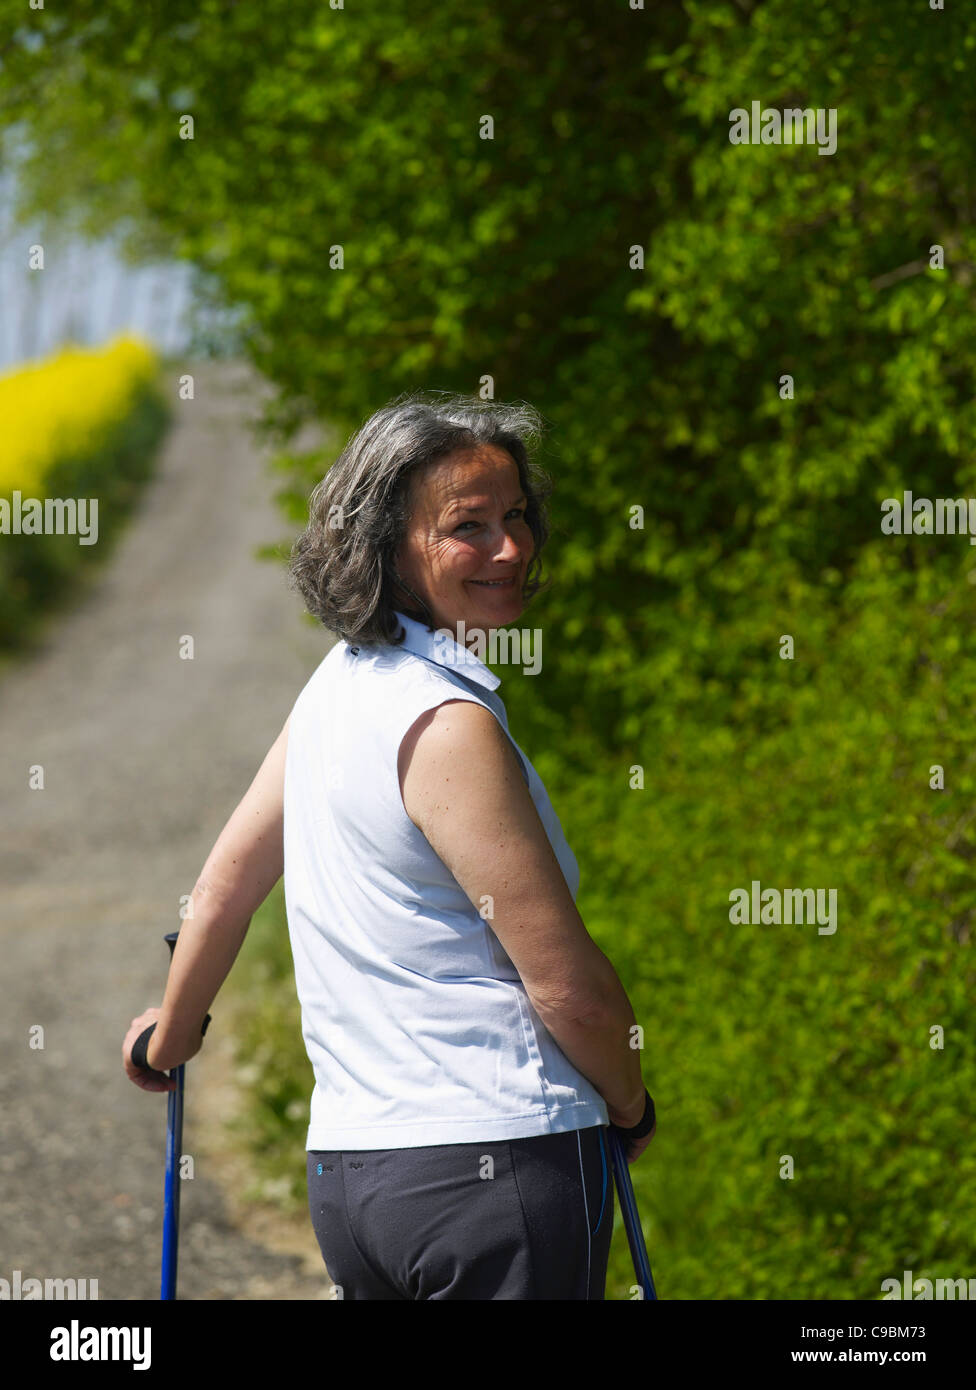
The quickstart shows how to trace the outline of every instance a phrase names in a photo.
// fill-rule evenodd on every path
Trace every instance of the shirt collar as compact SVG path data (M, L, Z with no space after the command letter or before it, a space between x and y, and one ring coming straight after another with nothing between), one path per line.
M462 646L445 630L430 631L425 625L398 610L393 611L405 630L406 635L402 647L450 671L454 671L492 691L500 685L500 678L485 665L474 653Z

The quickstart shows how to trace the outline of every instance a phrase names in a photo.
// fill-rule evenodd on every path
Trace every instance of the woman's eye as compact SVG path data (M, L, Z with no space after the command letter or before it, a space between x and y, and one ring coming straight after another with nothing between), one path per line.
M515 508L511 510L519 519L524 519L525 513L525 508ZM468 525L478 525L478 523L471 521L467 521L456 527L455 530L459 530Z

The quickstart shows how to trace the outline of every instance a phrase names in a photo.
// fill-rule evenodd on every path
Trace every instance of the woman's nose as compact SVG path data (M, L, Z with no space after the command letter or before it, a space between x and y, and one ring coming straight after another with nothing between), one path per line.
M513 562L519 559L521 555L521 550L516 540L506 528L502 528L501 533L493 536L492 552L493 558Z

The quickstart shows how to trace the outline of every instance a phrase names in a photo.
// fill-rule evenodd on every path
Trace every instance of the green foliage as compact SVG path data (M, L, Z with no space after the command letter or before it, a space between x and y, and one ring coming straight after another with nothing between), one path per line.
M645 1074L659 1107L659 1136L633 1170L662 1298L876 1298L886 1275L964 1276L973 1266L974 1168L960 1131L976 1075L966 1001L971 995L973 757L967 741L974 595L960 538L880 536L880 501L907 488L932 499L974 492L974 299L972 13L899 0L868 10L836 0L686 0L683 5L607 6L592 20L557 2L432 7L420 23L405 0L341 11L305 3L173 0L164 11L114 0L31 17L43 46L22 45L23 9L14 6L0 80L0 113L39 132L31 196L54 209L87 199L96 225L131 213L134 245L170 246L215 274L225 301L248 311L244 348L280 391L266 418L285 444L306 420L328 417L342 437L397 392L422 386L476 391L487 374L498 397L532 400L553 427L544 460L556 476L553 588L523 618L546 637L539 676L500 671L513 733L541 771L581 864L583 919L617 966L646 1030ZM259 1142L292 1171L308 1067L272 1003L289 992L275 976L252 987L272 1012L244 1043L275 1072L260 1100ZM839 927L732 925L728 893L756 878L765 886L837 888ZM836 109L838 149L729 144L729 111L751 104ZM283 455L287 520L295 527L329 456ZM616 1241L607 1296L624 1298L632 1280L621 1240ZM946 767L946 790L929 789L931 764ZM195 116L195 139L178 139L180 114ZM945 1027L945 1050L928 1047L932 1026ZM495 119L495 139L477 138L485 113ZM782 635L795 638L795 660L780 659ZM781 1155L795 1159L795 1178L779 1177Z
M881 1279L910 1268L931 1278L959 1277L971 1266L976 1163L964 1140L967 1096L976 1075L976 1043L969 1020L976 975L970 951L976 900L971 881L976 765L966 719L976 668L972 626L976 595L964 571L942 593L938 623L923 584L893 586L877 541L867 549L808 683L783 724L762 721L730 742L728 727L684 721L670 739L606 761L583 780L569 758L549 789L581 864L580 909L592 935L614 960L645 1030L644 1071L658 1108L658 1136L632 1172L662 1297L720 1299L879 1298ZM765 887L830 887L837 891L837 933L819 935L816 925L732 925L729 894L757 879ZM770 645L764 683L774 692L793 672ZM629 1272L626 1246L616 1248L611 1274L624 1298ZM644 766L644 789L629 789L631 763ZM930 768L945 767L946 790L930 789ZM930 1028L945 1029L945 1050L930 1048ZM782 1156L793 1156L795 1177L780 1178ZM817 631L802 615L797 632Z

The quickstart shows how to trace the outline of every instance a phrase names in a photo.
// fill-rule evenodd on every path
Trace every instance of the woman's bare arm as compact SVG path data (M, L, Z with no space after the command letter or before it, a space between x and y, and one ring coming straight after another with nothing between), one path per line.
M449 700L419 717L402 741L398 762L403 807L478 911L490 901L493 909L487 920L518 972L532 1006L565 1055L605 1098L610 1120L624 1128L638 1124L645 1101L639 1052L631 1046L636 1015L612 962L589 935L520 770L509 737L492 711L471 701Z
M180 928L161 1010L149 1010L133 1023L122 1050L128 1074L134 1081L139 1074L128 1061L132 1041L152 1020L158 1023L147 1048L148 1065L157 1070L169 1070L196 1054L200 1046L203 1021L238 954L253 915L283 873L283 796L288 720L250 786L218 837L191 895L192 917L189 911Z

